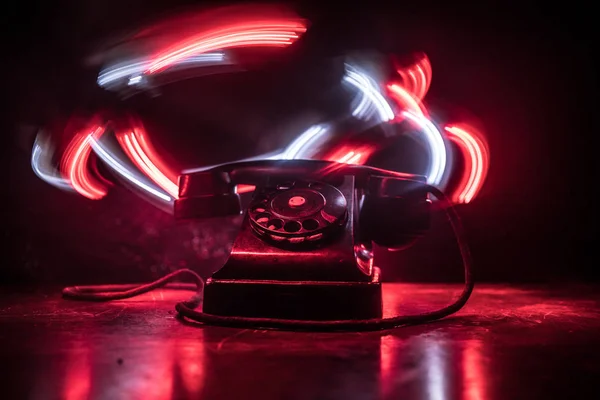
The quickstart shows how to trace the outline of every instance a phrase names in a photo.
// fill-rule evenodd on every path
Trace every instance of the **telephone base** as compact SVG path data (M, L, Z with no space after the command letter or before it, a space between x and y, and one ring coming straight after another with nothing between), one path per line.
M379 269L375 267L370 282L288 281L262 280L210 279L206 283L204 294L203 312L213 315L264 318L307 320L338 320L382 318L382 295Z

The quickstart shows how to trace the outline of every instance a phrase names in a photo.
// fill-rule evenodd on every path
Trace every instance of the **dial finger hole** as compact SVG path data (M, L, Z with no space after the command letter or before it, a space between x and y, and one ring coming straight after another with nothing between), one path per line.
M293 233L297 232L301 230L302 226L299 222L295 221L289 221L284 225L284 229L286 232Z
M306 230L311 231L317 229L319 226L319 222L315 219L307 219L302 222L302 227Z
M259 213L255 218L256 222L262 225L266 225L269 220L271 216L270 214L266 213Z
M278 230L282 228L284 224L283 225L283 221L280 219L272 219L268 221L267 228L270 230Z

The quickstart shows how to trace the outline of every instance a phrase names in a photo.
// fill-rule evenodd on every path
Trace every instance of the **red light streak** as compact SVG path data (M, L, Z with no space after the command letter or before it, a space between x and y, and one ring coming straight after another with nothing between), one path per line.
M430 86L432 78L432 69L431 64L428 58L425 54L422 54L419 60L407 67L403 68L397 68L397 72L402 80L402 86L418 100L422 100L425 96Z
M251 192L255 190L255 186L249 185L237 185L236 188L236 193L240 194L245 193Z
M337 162L344 163L348 163L348 162L355 154L355 152L354 151L350 151L345 155L337 160ZM360 158L360 153L359 156Z
M489 155L486 144L481 134L470 126L445 126L445 131L449 133L448 138L456 143L463 153L465 165L464 173L454 194L453 199L455 203L468 203L473 200L481 188L486 177L489 166Z
M140 128L135 128L131 131L126 133L117 134L117 139L126 153L133 163L153 181L170 195L177 199L179 191L175 174L171 172L164 162L160 158L143 133Z
M396 83L387 85L388 92L391 98L397 103L399 107L412 113L416 115L422 116L426 116L427 112L425 108L422 104L419 99L408 90ZM402 118L398 112L395 118Z
M246 21L228 19L227 23L219 24L219 18L205 18L210 28L205 27L203 31L180 40L152 57L145 74L157 73L193 56L212 51L236 47L261 46L283 47L294 43L306 30L306 24L298 18L254 13L254 17L245 12L237 15ZM395 114L395 123L414 114L415 121L419 122L431 146L432 164L430 176L433 182L440 183L447 160L442 136L429 120L427 109L422 102L430 87L432 76L431 64L426 54L421 54L413 64L396 68L399 78L398 82L391 82L386 86L388 95L393 99L401 110ZM484 182L489 166L489 155L484 137L471 127L447 126L445 130L449 139L456 143L463 155L465 165L464 172L453 196L455 203L468 203L474 199ZM106 195L106 181L98 181L98 170L87 165L92 148L91 143L93 137L99 138L104 133L104 127L97 125L88 133L76 135L68 146L61 163L61 172L69 183L77 192L90 199L100 199ZM140 124L130 123L131 129L116 135L122 148L132 162L149 178L173 198L178 198L178 175L172 172L155 151ZM363 165L377 148L373 145L351 147L345 145L323 159L340 163ZM235 192L244 193L254 191L256 187L249 185L238 185ZM295 156L306 143L292 147ZM389 112L391 117L392 110L388 105Z
M69 144L62 158L61 165L61 172L77 192L90 199L97 200L103 198L107 192L105 187L94 178L87 166L91 151L91 140L93 136L97 140L104 132L104 126L95 126L86 133L80 133L76 134Z
M362 155L361 153L356 153L358 154L355 154L348 160L347 161L348 164L359 164L359 160L361 159Z
M233 24L198 35L191 39L181 42L156 56L145 73L151 74L165 69L177 62L194 55L212 51L236 47L261 46L268 46L283 47L292 44L307 29L303 23L294 19L277 19L267 20L260 19L253 21Z
M371 145L363 145L361 146L351 147L347 146L343 146L339 148L326 157L325 156L325 160L330 161L334 161L340 163L352 164L357 165L361 165L365 164L369 157L375 149L375 147Z
M431 65L427 56L423 54L419 60L410 66L396 69L401 79L401 83L393 82L387 85L388 94L396 103L402 109L408 111L416 115L427 117L427 111L425 106L423 105L422 100L425 96L431 83L432 71ZM402 119L401 115L397 112L396 119Z

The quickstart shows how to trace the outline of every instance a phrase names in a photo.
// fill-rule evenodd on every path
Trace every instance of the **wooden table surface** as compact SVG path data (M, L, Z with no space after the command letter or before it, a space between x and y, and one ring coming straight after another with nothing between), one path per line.
M0 361L3 367L0 377L5 399L262 399L470 399L496 399L599 398L600 391L600 287L573 285L558 286L478 285L470 302L459 314L434 323L369 333L306 333L224 328L182 323L175 315L174 303L187 297L188 293L165 289L128 300L109 303L91 303L62 300L59 288L0 288ZM460 288L454 285L384 284L385 316L417 311L443 304Z

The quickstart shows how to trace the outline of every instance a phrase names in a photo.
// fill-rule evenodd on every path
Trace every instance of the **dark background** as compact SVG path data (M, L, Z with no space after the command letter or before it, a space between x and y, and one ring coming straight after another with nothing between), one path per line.
M328 61L351 51L373 49L384 55L424 51L433 64L433 83L427 98L434 110L469 110L485 128L491 152L491 169L481 194L472 204L458 207L466 225L480 281L541 281L596 280L595 267L598 263L592 245L598 235L592 167L595 136L599 134L595 121L597 76L594 62L592 10L576 2L539 7L522 2L495 4L439 4L428 2L397 3L392 7L375 2L345 3L339 7L321 2L293 2L293 8L312 23L309 31L280 70L226 78L202 79L198 83L168 87L161 98L134 103L159 147L169 154L174 165L189 166L221 162L279 148L289 142L302 122L328 114L336 90L320 90L339 78L327 68ZM4 51L4 84L8 89L7 127L2 132L8 205L2 207L9 262L3 264L2 281L11 283L44 282L67 283L141 281L160 276L166 271L186 264L207 274L223 263L238 221L214 220L183 225L124 189L115 188L100 202L56 190L34 176L28 163L36 126L57 123L73 113L87 114L100 107L124 105L95 85L98 68L88 62L103 40L161 17L186 10L200 3L176 1L104 1L25 3L3 14L10 31ZM386 280L460 280L459 266L449 231L440 222L432 234L406 254L378 254Z

